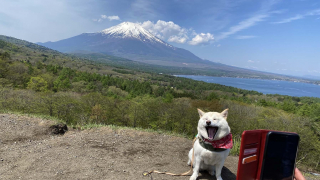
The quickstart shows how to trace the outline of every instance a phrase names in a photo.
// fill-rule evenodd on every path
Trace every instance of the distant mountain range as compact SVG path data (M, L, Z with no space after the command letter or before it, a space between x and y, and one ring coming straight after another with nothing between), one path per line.
M52 49L67 53L80 53L84 54L93 53L98 53L116 56L133 60L154 64L176 66L182 66L189 63L207 64L211 62L203 60L192 53L184 49L175 47L163 41L152 34L136 23L128 22L124 22L120 24L101 31L96 33L84 33L77 36L55 42L37 43Z
M308 79L319 80L320 80L320 76L308 75L303 75L305 76L301 76Z
M96 33L85 33L66 39L55 42L37 43L40 45L62 52L71 54L103 63L103 62L108 60L110 56L120 57L131 60L154 65L166 66L172 68L187 68L182 70L178 69L175 73L184 72L192 72L192 74L197 74L217 76L238 77L245 78L268 79L288 80L301 82L301 78L284 76L284 75L270 73L252 70L230 66L202 59L198 57L189 51L184 49L175 47L165 42L146 30L139 23L126 22L122 23Z
M6 36L0 36L0 40L35 49L41 49L41 51L49 51L58 54L50 49L53 49L62 52L77 56L85 61L86 59L116 67L141 71L155 73L201 75L230 77L264 79L271 79L302 82L315 83L315 80L309 80L301 78L252 70L217 63L199 58L189 51L184 49L175 47L161 40L143 28L139 24L128 22L124 22L116 26L94 33L86 33L73 37L55 42L40 43L36 44Z
M160 62L166 62L166 64L160 65L155 65L142 62L134 61L128 59L101 53L87 51L86 53L72 53L64 54L46 47L26 41L18 39L11 37L0 35L0 40L17 45L19 49L20 48L26 48L24 53L28 56L36 51L43 52L42 59L38 57L34 59L32 58L30 59L34 61L34 63L41 60L49 54L53 59L46 63L52 64L51 63L55 64L57 60L62 58L64 66L70 67L74 66L74 60L78 60L86 62L91 61L114 67L124 69L128 69L138 71L153 73L175 74L192 75L203 75L225 77L252 78L257 79L272 79L289 81L304 82L308 83L319 84L317 81L308 79L264 72L257 71L225 65L226 64L216 63L206 60L194 61L200 63L183 63L184 66L173 66L172 64L176 62L164 61ZM157 41L155 38L153 41ZM22 59L18 58L17 60Z

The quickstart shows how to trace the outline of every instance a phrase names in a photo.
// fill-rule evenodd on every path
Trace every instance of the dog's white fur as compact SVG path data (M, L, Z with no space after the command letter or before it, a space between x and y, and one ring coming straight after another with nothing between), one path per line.
M189 152L189 158L188 165L191 165L192 154L194 148L194 153L193 172L192 177L191 175L190 180L196 180L198 176L200 170L206 170L212 175L216 175L216 180L222 180L221 173L225 160L229 154L230 149L220 152L213 152L206 149L202 147L199 143L199 139L197 139L194 144L193 148ZM206 127L207 126L206 121L208 120L212 121L210 126L218 127L218 130L213 140L218 140L226 136L230 133L230 128L226 120L228 113L228 109L227 109L220 113L216 112L208 112L206 113L199 109L198 108L198 112L200 116L200 119L198 123L198 136L202 136L204 138L208 138Z

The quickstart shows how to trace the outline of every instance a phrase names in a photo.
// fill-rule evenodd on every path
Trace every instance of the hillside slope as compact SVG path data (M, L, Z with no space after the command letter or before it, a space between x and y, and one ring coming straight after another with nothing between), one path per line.
M70 130L64 135L49 135L46 130L53 122L48 120L8 114L0 114L0 165L0 169L1 179L68 179L143 179L148 180L151 178L142 176L143 171L158 170L179 173L185 172L190 168L187 165L187 155L191 145L192 141L188 139L161 134L125 129L113 129L106 127L96 128L81 131L77 130ZM236 180L237 157L229 156L223 169L222 176L225 180ZM176 177L165 175L152 174L154 179L189 179L189 177ZM205 172L198 177L204 180L213 179Z

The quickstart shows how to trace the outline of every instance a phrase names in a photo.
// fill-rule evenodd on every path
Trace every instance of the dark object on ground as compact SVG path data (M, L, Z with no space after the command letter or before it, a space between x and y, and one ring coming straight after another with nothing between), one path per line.
M66 131L68 131L68 128L66 124L61 124L61 123L59 124L50 126L50 128L49 128L52 134L61 134L61 135L65 134Z

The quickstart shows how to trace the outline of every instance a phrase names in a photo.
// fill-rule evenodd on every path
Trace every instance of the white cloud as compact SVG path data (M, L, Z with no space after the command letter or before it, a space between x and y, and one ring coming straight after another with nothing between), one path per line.
M306 16L302 15L299 15L299 14L295 16L290 18L284 19L280 21L276 22L272 22L275 24L279 24L286 23L296 20L302 19Z
M188 34L188 30L185 28L183 28L171 21L166 22L166 21L159 20L155 23L154 23L150 21L146 21L141 24L141 26L156 36L162 39L167 40L170 42L183 43L184 43L189 39Z
M215 47L220 47L222 45L220 44L219 44Z
M251 36L245 35L243 36L238 36L234 39L250 39L258 37L256 36Z
M174 42L183 44L184 43L187 41L187 37L180 37L176 36L172 36L167 40L170 42Z
M191 45L196 45L205 44L213 40L214 39L212 34L208 33L199 33L201 34L196 33L193 29L190 29L184 28L178 25L171 21L166 22L166 21L159 20L155 23L154 23L150 21L146 21L142 23L140 23L143 28L144 28L159 38L167 41L170 42L180 43L183 44L187 42ZM189 41L188 41L191 37L192 39L193 40Z
M217 40L225 39L226 38L233 34L234 34L240 31L248 28L255 25L259 22L264 21L270 15L266 14L259 14L240 22L238 25L232 26L228 31L221 33L221 35L217 37Z
M227 38L231 35L235 34L240 31L244 30L256 25L259 22L267 20L265 19L267 18L274 14L281 14L285 12L287 10L285 9L278 10L272 11L270 11L271 7L278 3L280 1L274 0L270 0L272 1L263 1L262 5L260 9L256 14L251 17L246 19L231 27L230 27L228 31L223 32L218 36L216 38L217 41Z
M261 62L256 60L255 61L251 60L250 60L246 61L249 63L259 64Z
M206 33L199 33L201 34L197 34L193 39L192 37L192 40L188 42L189 44L193 45L208 44L209 42L214 40L214 38L212 34L208 33L204 34Z
M269 12L271 14L281 14L287 11L287 9L280 9L282 10L277 10Z
M316 9L314 10L313 10L305 14L308 16L320 15L320 9Z
M120 20L119 16L113 16L101 15L99 19L93 19L93 21L100 22L101 22L105 19L108 19L110 21L116 20Z
M109 16L107 17L110 21L115 20L120 20L119 16Z
M289 22L297 20L302 19L308 16L313 16L320 15L320 9L317 9L310 11L304 14L299 14L293 17L287 18L277 22L273 22L273 24L276 24L289 23Z

